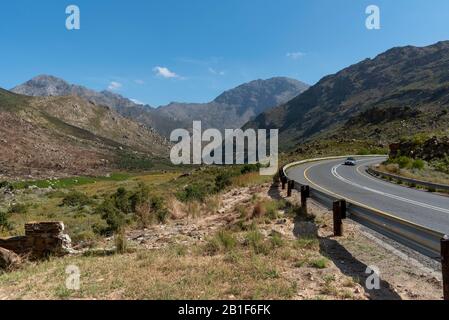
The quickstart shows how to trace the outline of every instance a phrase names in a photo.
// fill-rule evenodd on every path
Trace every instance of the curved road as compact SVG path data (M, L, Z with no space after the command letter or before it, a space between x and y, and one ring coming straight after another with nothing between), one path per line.
M449 197L442 196L424 191L409 188L384 181L373 177L365 172L368 166L383 162L386 158L359 158L355 167L343 165L345 159L323 161L303 164L286 170L288 177L296 181L355 203L361 204L384 212L445 234L449 234Z

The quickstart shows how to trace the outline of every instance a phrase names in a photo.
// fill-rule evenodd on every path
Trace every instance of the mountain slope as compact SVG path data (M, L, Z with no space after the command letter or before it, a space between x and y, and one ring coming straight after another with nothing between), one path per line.
M70 84L63 80L50 75L40 75L12 89L11 91L23 95L39 97L62 96L78 96L92 102L96 105L102 105L111 107L124 116L153 128L165 137L169 137L173 130L179 128L191 128L192 122L198 120L202 121L204 128L217 128L221 130L228 128L239 128L265 110L288 101L308 88L309 86L297 80L281 77L264 80L258 80L247 83L225 92L211 102L202 104L196 103L175 103L155 109L147 105L139 105L128 99L109 91L97 92L81 86Z
M167 117L160 115L156 110L149 106L140 105L118 94L113 93L109 91L104 91L98 92L81 86L70 84L63 80L50 75L40 75L28 81L23 84L11 89L12 92L28 96L40 97L63 96L77 96L85 99L99 106L107 106L114 109L123 116L139 122L154 129L164 136L168 136L172 129L179 128L180 124Z
M447 115L449 103L449 42L441 42L434 45L421 48L409 46L400 48L394 48L372 59L368 59L324 78L301 95L288 102L262 114L244 127L257 128L279 128L281 145L286 150L302 142L312 139L330 137L370 138L374 140L382 140L397 139L403 135L435 130L445 130L449 121Z
M29 97L15 94L0 88L0 148L0 175L8 177L22 177L30 175L37 177L94 174L98 174L118 166L121 158L130 155L154 159L166 157L168 153L168 144L166 140L144 126L133 122L121 116L114 111L106 107L97 106L76 96L58 97Z
M197 120L201 120L204 128L216 128L222 130L228 128L239 128L262 112L281 103L286 102L298 95L308 88L308 85L293 79L279 77L266 80L257 80L247 83L225 92L218 97L213 102L200 104L196 103L173 103L156 109L162 114L182 123L186 126L191 127L193 121Z

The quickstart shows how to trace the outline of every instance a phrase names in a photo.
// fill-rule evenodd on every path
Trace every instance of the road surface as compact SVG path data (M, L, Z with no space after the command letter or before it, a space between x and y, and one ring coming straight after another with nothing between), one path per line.
M345 159L335 160L328 160L300 165L287 170L287 176L296 181L355 203L364 205L434 230L449 235L449 197L410 188L387 182L369 175L365 170L369 166L383 162L387 158L359 158L355 167L343 165Z

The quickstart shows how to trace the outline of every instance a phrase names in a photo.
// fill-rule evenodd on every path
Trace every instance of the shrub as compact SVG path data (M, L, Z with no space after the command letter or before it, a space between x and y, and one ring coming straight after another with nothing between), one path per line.
M104 229L96 230L98 232L105 234L114 233L120 230L126 223L126 219L123 213L115 206L113 201L107 198L96 210L96 212L101 215L102 219L104 219L108 226L108 227Z
M0 188L5 188L7 189L11 186L9 182L7 181L1 181L0 184Z
M126 190L127 189L120 187L122 188L118 188L116 192L112 197L113 202L115 207L123 213L128 214L132 212L133 210L133 204L135 204L135 199L132 198L136 194L132 194Z
M146 200L142 203L139 201L134 210L135 211L135 215L138 221L142 227L147 227L151 223L157 222L158 223L164 223L168 220L169 212L165 204L165 199L159 196L155 196Z
M215 190L216 192L220 192L232 185L231 176L231 174L227 172L228 173L223 173L217 176L215 180Z
M204 248L204 254L212 256L216 254L220 251L220 245L219 240L215 237L214 237L207 242Z
M415 169L419 170L423 170L425 166L425 161L424 161L420 159L416 159L418 160L414 160L412 164L412 168Z
M271 236L271 243L273 247L282 247L284 245L284 241L281 234L277 232L273 232L273 234Z
M28 209L28 206L24 204L16 204L12 206L11 206L8 211L9 214L15 213L16 214L23 214L27 213Z
M432 166L438 171L449 174L449 156L446 156L446 157L440 160L432 161Z
M165 223L169 215L169 212L166 206L164 198L159 196L153 196L150 201L150 206L153 213L158 223Z
M311 267L319 269L323 269L327 268L328 262L328 260L327 259L323 257L323 258L316 259L310 262Z
M199 201L203 202L207 196L211 193L210 191L210 187L203 183L194 183L190 185L189 185L182 191L177 194L178 199L183 202Z
M11 225L9 221L9 214L5 212L0 211L0 230L4 231L5 230L10 230L12 226Z
M422 133L417 133L419 134L415 134L412 139L413 144L417 145L418 146L423 145L428 139L429 141L430 136L426 134Z
M80 206L84 206L92 204L92 200L86 195L80 192L73 191L68 194L64 197L62 201L61 206L73 207Z
M285 201L276 201L272 200L274 201L269 201L264 203L266 214L268 218L273 220L279 218L278 211L286 206L286 205Z
M126 236L124 228L122 228L116 232L115 237L116 253L121 254L122 254L126 253L128 249L128 245Z
M302 237L297 240L295 244L295 247L299 249L303 249L310 250L319 246L319 242L317 238L309 237Z
M143 183L139 183L137 189L134 193L127 195L129 196L128 201L128 205L124 205L126 209L130 209L132 212L136 212L136 208L139 206L148 202L149 198L150 191L148 187Z
M218 233L216 236L219 242L223 248L227 251L231 250L236 247L237 241L233 235L233 234L227 231L221 230L223 231L218 232Z
M253 210L252 218L258 218L264 216L266 212L265 209L265 208L262 203L260 203L260 202L256 204Z
M398 164L391 163L391 164L386 165L386 169L387 171L392 173L397 174L399 173L399 169L400 169Z
M255 172L259 170L260 170L261 166L258 162L257 164L248 164L244 166L241 170L241 174L245 174Z
M235 248L237 244L237 240L231 232L225 230L221 230L212 238L207 242L205 246L204 251L207 255L214 255L221 251L228 252Z
M143 203L145 204L140 204L136 206L135 213L136 218L138 223L140 227L145 228L149 226L152 222L152 216L151 205L148 203Z
M407 168L411 168L414 160L406 156L400 156L396 158L392 158L387 161L388 164L397 164L402 169Z
M266 242L264 240L264 236L258 230L254 230L247 233L246 238L246 244L250 246L256 254L265 254L265 255L269 253L270 249Z

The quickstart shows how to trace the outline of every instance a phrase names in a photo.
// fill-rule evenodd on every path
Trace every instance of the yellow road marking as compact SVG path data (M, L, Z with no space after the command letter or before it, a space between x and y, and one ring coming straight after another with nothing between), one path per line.
M308 175L309 170L315 166L312 166L307 168L304 171L304 178L310 183L316 187L323 190L328 193L338 198L345 199L350 202L377 213L382 214L388 217L405 223L424 230L433 231L428 228L425 227L414 223L404 219L396 216L390 213L377 209L361 203L352 199L340 195L320 186L311 180Z

